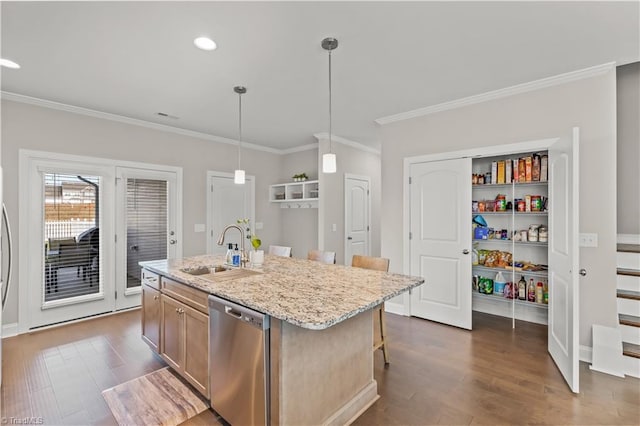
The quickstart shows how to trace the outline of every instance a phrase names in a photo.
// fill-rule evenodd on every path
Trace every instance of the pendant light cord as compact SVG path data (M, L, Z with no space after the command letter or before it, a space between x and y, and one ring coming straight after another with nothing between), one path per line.
M329 84L329 136L330 148L329 152L332 153L332 76L331 55L332 51L330 49L329 51L329 80L328 78Z
M238 131L239 135L238 154L238 169L240 169L241 163L241 156L242 134L242 99L241 101L242 94L240 93L238 94L239 98L239 119L238 126L239 130Z

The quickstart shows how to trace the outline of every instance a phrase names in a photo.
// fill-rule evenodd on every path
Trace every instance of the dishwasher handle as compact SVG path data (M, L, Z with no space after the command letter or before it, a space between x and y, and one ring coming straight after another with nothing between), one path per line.
M208 302L210 313L213 311L217 311L226 316L241 321L246 324L262 330L266 330L270 329L270 316L260 312L238 304L213 295L209 295Z
M225 306L225 313L229 315L238 319L241 319L242 317L242 312L236 310L235 311L233 307L229 306Z

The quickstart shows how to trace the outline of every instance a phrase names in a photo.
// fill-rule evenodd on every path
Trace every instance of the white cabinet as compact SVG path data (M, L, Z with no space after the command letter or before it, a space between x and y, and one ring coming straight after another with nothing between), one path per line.
M547 152L540 152L474 159L472 163L473 176L471 210L474 218L472 271L473 309L479 311L547 325L548 311L548 255L549 227L548 216L550 205L546 170L543 177L545 181L540 181L540 162L547 164ZM533 175L525 171L522 176L517 172L518 181L513 180L513 171L523 161L526 168L537 170ZM493 178L494 183L486 178L490 174L500 174L500 179ZM475 183L478 176L484 176L485 183ZM479 226L480 216L486 223L487 227ZM499 272L504 280L495 280ZM524 293L519 287L524 281ZM505 178L507 170L512 174ZM504 166L508 161L512 167Z
M318 208L318 203L319 193L318 180L311 180L309 181L295 182L271 185L269 191L269 201L281 204L281 208Z

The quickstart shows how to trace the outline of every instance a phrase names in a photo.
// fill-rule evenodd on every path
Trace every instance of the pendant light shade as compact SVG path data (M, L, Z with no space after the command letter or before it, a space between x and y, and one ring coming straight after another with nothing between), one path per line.
M328 74L329 100L329 153L324 154L322 158L322 169L323 173L336 173L337 167L336 155L332 151L332 81L331 52L338 47L338 41L334 38L329 37L322 40L321 44L322 48L328 51L328 66L329 70Z
M336 173L337 169L336 159L336 155L333 153L327 153L322 155L322 169L323 173Z
M234 184L245 184L245 171L241 167L241 160L242 138L242 100L241 98L242 94L246 93L246 88L242 86L234 86L234 92L238 94L239 104L239 112L238 131L239 135L238 152L238 166L234 173Z
M234 183L237 184L244 184L245 182L245 171L240 169L236 169L234 173Z

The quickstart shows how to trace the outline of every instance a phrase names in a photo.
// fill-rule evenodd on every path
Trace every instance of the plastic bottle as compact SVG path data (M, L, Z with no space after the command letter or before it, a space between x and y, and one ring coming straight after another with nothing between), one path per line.
M518 283L518 299L521 300L526 300L526 282L523 276L521 276L521 278Z
M529 283L527 287L527 300L530 302L535 302L536 298L536 289L533 278L530 278Z
M501 272L498 272L495 277L494 284L493 293L502 296L504 295L506 281L503 276Z
M538 282L536 286L536 295L535 299L536 303L543 303L544 295L543 285L542 282Z
M233 251L233 263L232 261L233 266L240 266L240 252L238 248L238 244L235 244L235 247Z
M233 245L232 243L228 243L228 249L226 253L225 259L225 263L229 265L232 265L233 263Z
M548 304L549 299L548 288L548 284L545 282L543 285L543 302L544 304Z

